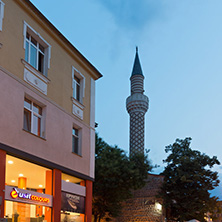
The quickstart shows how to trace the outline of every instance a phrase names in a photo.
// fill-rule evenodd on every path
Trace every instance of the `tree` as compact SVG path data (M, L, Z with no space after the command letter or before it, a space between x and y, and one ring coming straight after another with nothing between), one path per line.
M113 147L109 145L96 135L96 145L95 168L95 180L93 190L93 209L94 221L99 221L107 215L111 217L117 217L121 211L121 203L125 200L131 197L131 190L140 188L145 185L145 180L148 175L148 171L152 170L152 167L146 156L140 154L132 156L131 160L123 150L117 147L118 146Z
M218 173L211 170L215 164L219 165L220 163L216 156L210 157L203 153L203 154L196 150L190 149L191 138L185 138L184 140L178 139L172 145L166 146L165 151L170 153L164 162L167 164L163 173L164 177L164 182L160 191L160 195L163 199L165 207L168 211L167 218L171 220L182 221L187 221L192 219L196 219L200 221L205 221L204 216L205 218L206 213L211 213L216 208L217 198L216 196L211 197L209 191L214 189L219 184Z

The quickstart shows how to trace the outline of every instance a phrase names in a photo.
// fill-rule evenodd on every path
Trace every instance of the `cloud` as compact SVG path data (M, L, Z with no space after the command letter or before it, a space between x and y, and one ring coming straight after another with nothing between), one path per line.
M124 29L140 29L144 27L147 23L152 21L156 19L162 15L163 4L161 1L151 0L141 0L137 1L133 0L96 0L98 1L112 14L116 23Z

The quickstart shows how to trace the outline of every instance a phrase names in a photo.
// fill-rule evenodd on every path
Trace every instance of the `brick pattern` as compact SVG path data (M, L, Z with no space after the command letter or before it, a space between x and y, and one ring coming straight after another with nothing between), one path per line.
M115 222L139 222L143 221L152 222L160 222L164 221L163 218L162 211L157 209L155 204L156 200L152 198L132 198L125 202L123 206L124 206L122 213L122 216L115 220Z
M139 112L134 112L130 114L130 154L140 153L144 153L144 114L146 113L142 112L141 112L137 111Z
M140 222L144 221L149 222L163 222L165 217L164 215L164 211L163 209L159 209L157 208L157 204L163 202L155 196L157 195L157 194L163 181L163 176L149 174L146 184L142 189L133 192L133 197L125 202L123 204L123 209L120 217L117 218L111 221L116 222Z

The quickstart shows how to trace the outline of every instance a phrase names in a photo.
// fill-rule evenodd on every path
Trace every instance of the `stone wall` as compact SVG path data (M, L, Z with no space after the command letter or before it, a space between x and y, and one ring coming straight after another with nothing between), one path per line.
M146 184L142 189L134 191L133 193L133 197L125 202L123 203L123 207L121 216L111 221L120 222L140 222L144 221L149 222L160 222L164 221L164 210L162 207L162 201L156 197L157 194L163 181L163 176L151 174L149 174Z

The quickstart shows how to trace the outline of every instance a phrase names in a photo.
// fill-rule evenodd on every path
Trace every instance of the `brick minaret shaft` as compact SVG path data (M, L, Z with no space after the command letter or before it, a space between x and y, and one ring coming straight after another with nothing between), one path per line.
M136 153L140 153L144 154L144 118L146 111L147 113L149 101L147 96L145 95L144 94L144 87L143 83L144 81L144 77L142 71L138 54L138 48L136 48L136 52L133 69L132 72L130 79L131 83L131 95L127 98L126 103L126 107L128 112L130 116L130 156L131 156Z

